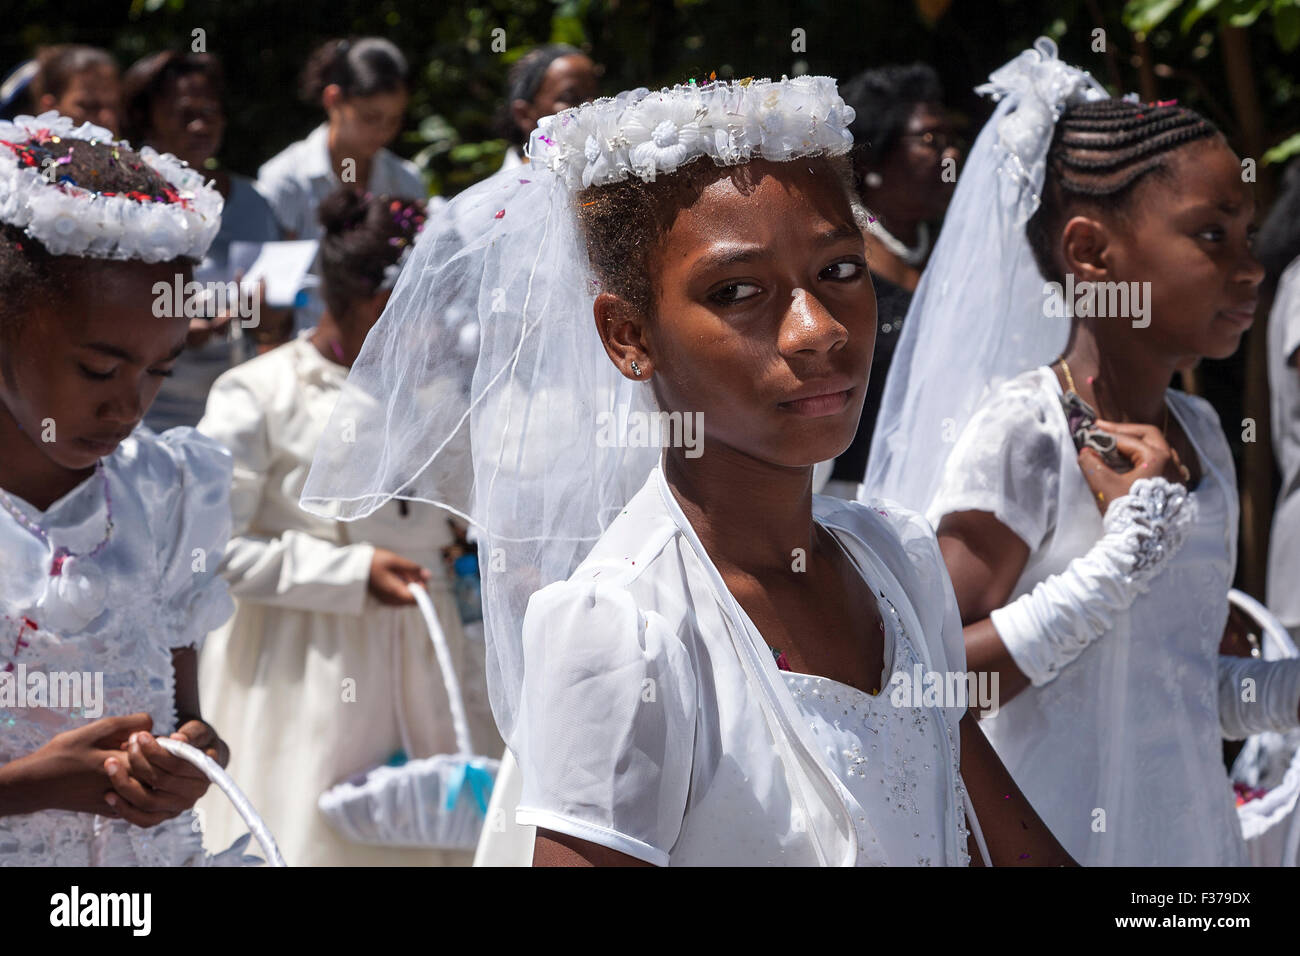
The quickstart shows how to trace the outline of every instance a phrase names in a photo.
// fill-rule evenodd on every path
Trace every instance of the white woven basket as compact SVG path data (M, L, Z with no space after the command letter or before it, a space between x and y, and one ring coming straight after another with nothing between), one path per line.
M477 845L500 760L474 754L460 687L445 636L426 590L416 583L409 586L428 628L445 684L459 753L412 760L399 766L379 766L367 772L362 780L341 783L320 794L317 805L332 826L345 838L362 844L392 847L471 850Z
M1263 781L1280 779L1264 795L1237 807L1252 866L1297 866L1300 861L1300 751L1300 730L1286 733L1266 732L1249 737L1230 770L1231 780L1254 787ZM1262 643L1261 653L1265 660L1278 660L1300 656L1288 632L1264 606L1248 595L1234 589L1228 593L1230 602L1253 619L1260 627Z

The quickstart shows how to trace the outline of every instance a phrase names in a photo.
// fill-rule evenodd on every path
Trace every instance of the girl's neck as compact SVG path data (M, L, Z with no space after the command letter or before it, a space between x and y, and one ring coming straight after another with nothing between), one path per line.
M321 316L315 329L310 336L310 341L327 360L351 369L365 341L365 334L357 332L352 323L340 323L327 308Z
M1165 393L1179 364L1166 356L1137 347L1136 336L1127 336L1128 341L1102 344L1090 326L1076 322L1063 356L1068 363L1076 392L1096 409L1101 418L1117 422L1129 421L1161 426L1165 420Z
M812 514L812 467L782 467L766 463L714 442L706 455L687 460L683 449L670 448L665 456L664 467L666 481L713 563L724 573L737 570L756 575L771 571L790 571L798 548L807 559L818 545Z
M0 456L0 487L10 495L22 499L42 512L94 474L94 467L80 470L68 469L51 460L18 425L5 406L0 403L0 446L13 452Z

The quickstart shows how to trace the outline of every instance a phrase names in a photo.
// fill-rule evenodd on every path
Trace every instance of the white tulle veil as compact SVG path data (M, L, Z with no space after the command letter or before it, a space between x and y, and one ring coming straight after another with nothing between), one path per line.
M638 89L542 119L529 145L530 164L501 172L456 197L428 221L381 317L364 344L318 447L301 500L307 511L348 520L363 517L393 498L434 503L470 522L479 546L490 698L503 738L511 742L522 682L522 620L531 593L569 575L658 462L660 448L618 446L601 439L602 412L615 416L656 411L651 387L624 377L605 354L592 317L596 291L577 217L576 191L636 176L652 180L694 160L725 164L845 153L852 143L847 127L853 116L828 77L800 77L789 80L690 85L657 92Z
M977 91L997 99L997 108L980 133L964 165L937 244L911 302L888 378L862 489L863 496L889 498L924 513L933 496L952 446L984 396L1002 381L1057 358L1067 341L1069 321L1060 309L1044 310L1044 284L1024 232L1026 223L1039 206L1047 155L1057 121L1068 104L1109 95L1090 75L1059 60L1054 42L1042 37L1033 46L997 70Z

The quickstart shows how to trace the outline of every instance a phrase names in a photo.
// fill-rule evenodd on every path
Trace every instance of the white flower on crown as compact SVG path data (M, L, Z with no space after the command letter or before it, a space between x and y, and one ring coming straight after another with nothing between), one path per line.
M663 91L647 97L630 109L620 124L624 136L631 145L627 155L638 177L652 181L657 173L671 173L687 161L705 154L710 144L700 122L707 114L696 88L689 87L679 93Z
M815 154L841 155L853 145L848 127L855 115L839 96L833 79L826 77L798 77L774 82L766 80L683 85L653 93L640 88L541 119L527 151L534 162L547 167L573 189L613 183L634 175L648 182L705 155L721 166L739 163L758 157L779 161Z
M146 145L137 152L143 164L152 169L176 194L182 202L143 202L119 195L108 196L70 183L48 183L39 170L21 164L12 150L0 146L0 221L20 227L53 254L118 260L135 259L153 263L184 257L201 260L219 230L224 201L214 187L204 184L204 177L169 154L160 154ZM36 116L19 116L11 122L0 122L0 140L21 145L46 132L61 138L114 143L112 132L87 122L75 127L71 119L52 111ZM124 140L115 144L129 149Z

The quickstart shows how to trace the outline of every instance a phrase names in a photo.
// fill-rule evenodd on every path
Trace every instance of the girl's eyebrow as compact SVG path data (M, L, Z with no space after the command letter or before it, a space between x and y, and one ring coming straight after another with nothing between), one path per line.
M88 349L135 364L145 364L131 352L111 344L96 342L83 343L80 347ZM162 360L165 362L175 360L184 350L186 343L182 342L167 356Z
M697 261L691 271L697 273L723 268L740 263L756 261L769 256L765 246L735 243L718 245L716 254L707 254ZM849 239L862 240L862 233L854 226L846 224L823 231L815 236L812 245L821 247Z

